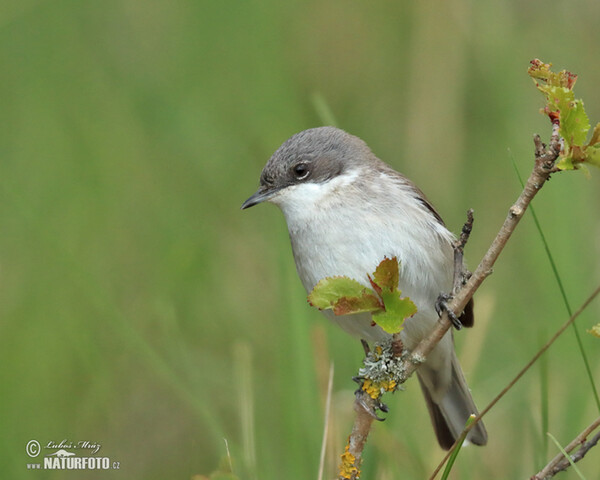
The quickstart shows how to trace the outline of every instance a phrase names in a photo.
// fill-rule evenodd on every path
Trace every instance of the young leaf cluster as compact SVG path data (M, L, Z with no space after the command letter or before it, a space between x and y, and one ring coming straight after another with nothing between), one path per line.
M590 122L581 99L575 99L573 89L578 76L568 71L553 72L551 68L552 64L547 64L538 59L532 60L528 72L536 86L544 95L546 99L546 106L540 111L544 114L548 115L551 121L559 125L559 134L565 140L556 167L561 170L571 170L580 168L584 164L594 165L600 168L600 122L594 127L590 141L585 143L589 131L591 127Z
M320 280L310 293L308 299L309 303L321 310L331 309L335 315L344 315L368 312L372 313L372 320L386 332L392 334L401 332L404 320L414 315L417 311L415 304L408 298L401 297L401 292L398 288L399 276L399 263L396 257L391 258L384 258L377 267L373 275L367 275L372 288L366 287L356 280L344 276L330 277Z

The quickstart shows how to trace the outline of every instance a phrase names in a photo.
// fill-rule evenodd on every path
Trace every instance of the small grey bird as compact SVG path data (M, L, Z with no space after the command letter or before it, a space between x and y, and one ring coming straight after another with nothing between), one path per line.
M284 142L268 161L261 174L259 190L242 204L242 209L267 201L280 207L286 219L298 274L308 294L322 278L342 275L355 279L370 288L368 276L384 257L396 257L400 262L399 289L416 304L419 311L405 322L401 337L407 348L413 349L422 338L430 332L438 317L436 305L441 294L450 292L453 285L454 260L452 243L456 239L418 187L375 156L364 141L337 128L321 127L302 131ZM455 353L452 333L450 330L430 354L417 373L439 444L443 449L449 449L463 429L467 418L477 411ZM371 342L383 341L389 335L372 322L369 313L336 316L329 310L323 313L350 334ZM480 421L469 434L468 441L478 445L485 445L488 437L485 428ZM459 318L464 326L473 326L472 302Z

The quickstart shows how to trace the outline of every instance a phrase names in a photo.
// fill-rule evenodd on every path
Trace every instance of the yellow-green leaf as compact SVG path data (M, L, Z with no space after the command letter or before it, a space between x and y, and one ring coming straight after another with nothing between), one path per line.
M567 111L574 100L574 95L573 91L565 87L557 86L547 86L540 86L539 89L546 94L548 106L551 111Z
M357 281L343 276L337 277L328 277L319 281L307 297L310 304L322 310L327 309L332 309L336 315L343 315L353 313L357 313L382 309L381 305L374 292Z
M565 110L560 112L560 135L571 145L581 146L585 143L590 126L589 119L585 111L581 100L574 100Z
M402 330L404 320L414 315L417 311L415 304L408 298L401 298L398 288L399 276L399 261L394 257L392 258L384 258L377 267L373 274L373 278L369 277L373 289L367 288L358 281L344 276L330 277L320 280L308 296L309 303L321 310L330 309L337 315L345 315L364 312L371 312L373 321L388 333L397 333Z
M556 167L561 170L573 170L577 167L576 166L573 162L573 158L570 154L569 156L560 157L560 160L556 163Z
M551 70L552 64L547 64L536 58L531 63L528 72L538 88L546 97L546 104L541 112L548 115L553 124L559 124L559 134L564 140L564 146L555 167L561 170L569 170L582 169L586 171L586 163L600 167L600 123L595 126L590 142L586 144L586 139L591 126L582 101L574 96L573 89L577 76L565 70L556 73Z
M390 258L385 257L379 264L373 274L373 281L383 290L393 291L398 288L399 276L399 264L396 257Z
M401 298L399 290L394 292L383 292L381 294L385 307L385 311L373 313L372 318L382 329L388 333L392 334L400 332L403 327L404 320L413 316L417 311L416 305L408 298Z

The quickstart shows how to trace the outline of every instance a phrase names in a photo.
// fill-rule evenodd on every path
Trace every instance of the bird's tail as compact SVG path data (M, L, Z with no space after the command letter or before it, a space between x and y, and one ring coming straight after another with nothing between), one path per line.
M452 368L450 384L448 388L441 398L435 398L427 385L436 385L437 372L428 368L426 363L417 370L417 375L425 398L436 435L440 445L444 450L449 450L464 428L467 420L471 414L477 415L478 413L457 358L454 352L452 352ZM467 436L467 440L476 445L485 445L487 441L487 431L480 420Z

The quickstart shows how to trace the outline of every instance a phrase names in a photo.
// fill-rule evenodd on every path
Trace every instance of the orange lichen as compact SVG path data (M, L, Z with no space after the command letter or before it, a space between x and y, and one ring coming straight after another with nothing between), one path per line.
M366 392L369 396L375 400L380 398L384 392L391 392L395 390L397 386L396 381L392 380L384 380L379 382L375 382L370 379L365 379L362 385L362 390Z
M356 458L353 454L349 452L349 445L346 445L344 453L341 456L341 463L339 469L339 478L351 480L359 478L360 472L356 464Z

